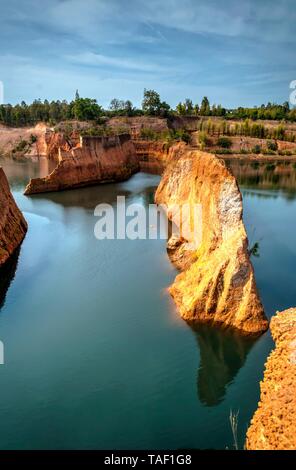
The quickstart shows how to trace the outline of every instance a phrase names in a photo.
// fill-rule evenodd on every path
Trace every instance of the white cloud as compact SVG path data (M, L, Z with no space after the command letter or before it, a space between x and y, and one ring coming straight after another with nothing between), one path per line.
M135 70L145 72L168 72L170 69L161 65L147 61L140 61L135 59L114 57L100 54L96 54L91 52L87 52L75 55L69 55L64 57L72 63L83 65L94 66L108 66L125 69Z

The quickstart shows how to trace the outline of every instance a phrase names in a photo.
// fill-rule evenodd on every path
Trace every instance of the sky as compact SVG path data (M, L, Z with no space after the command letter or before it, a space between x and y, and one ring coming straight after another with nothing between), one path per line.
M29 103L36 99L73 99L77 88L82 97L96 98L101 105L107 107L112 98L129 99L136 105L140 107L144 88L154 89L173 107L180 101L190 98L197 104L207 95L211 102L228 107L260 105L269 101L282 103L289 100L289 83L296 78L296 15L295 0L64 0L0 0L0 79L4 86L4 102L14 104L23 100Z

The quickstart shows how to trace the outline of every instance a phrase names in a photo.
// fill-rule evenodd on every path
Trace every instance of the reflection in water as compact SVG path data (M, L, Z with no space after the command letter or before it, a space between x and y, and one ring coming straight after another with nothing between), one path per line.
M45 200L61 205L66 208L72 208L76 207L91 210L93 211L97 204L105 203L106 204L115 205L117 201L117 196L124 196L127 200L128 204L128 198L137 199L139 204L141 203L145 206L149 204L153 204L154 202L155 185L145 188L140 187L135 190L126 189L124 184L122 184L122 188L118 183L118 192L114 192L114 184L105 184L103 185L99 185L65 191L39 194L34 195L29 197L32 201Z
M45 157L33 158L20 158L16 160L9 158L0 157L0 166L4 166L6 175L10 183L10 186L14 188L14 190L19 190L23 191L25 187L29 182L31 178L43 177L48 175L56 167L56 163L50 160Z
M242 187L247 186L248 188L271 190L285 190L284 195L286 199L296 199L296 167L294 162L279 160L274 162L262 161L245 161L242 159L231 160L226 158L225 160L226 164L231 170ZM265 197L274 197L275 193L269 193L265 194ZM277 192L276 197L280 196Z
M1 269L0 267L0 310L4 305L6 297L7 292L13 279L14 279L17 268L20 249L17 249L16 251L5 264Z
M226 393L227 386L231 384L237 374L244 364L249 353L256 340L254 337L245 337L230 329L224 330L212 325L201 324L197 326L190 325L196 336L200 353L200 365L198 370L197 385L198 395L201 402L207 406L214 406L222 402Z

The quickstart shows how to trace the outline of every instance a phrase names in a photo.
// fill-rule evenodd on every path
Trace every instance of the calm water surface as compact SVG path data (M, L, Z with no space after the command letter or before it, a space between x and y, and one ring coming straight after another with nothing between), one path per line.
M26 198L22 193L29 177L47 173L46 160L16 163L2 161L15 197L29 224L29 230L19 254L1 274L0 289L0 338L5 345L5 365L0 366L0 449L50 449L221 448L232 447L233 442L229 422L230 409L239 410L239 439L242 447L247 426L257 404L264 363L273 343L268 332L256 341L205 326L193 330L180 319L166 290L177 273L168 260L164 240L132 241L96 241L93 232L95 223L94 208L100 201L115 205L117 195L125 195L129 201L146 205L153 201L153 195L160 177L139 173L127 182ZM259 242L260 258L254 258L257 281L268 316L277 310L296 305L295 292L296 275L295 268L296 199L295 188L281 189L280 181L271 189L260 189L260 181L253 185L241 181L244 196L245 220L251 243Z

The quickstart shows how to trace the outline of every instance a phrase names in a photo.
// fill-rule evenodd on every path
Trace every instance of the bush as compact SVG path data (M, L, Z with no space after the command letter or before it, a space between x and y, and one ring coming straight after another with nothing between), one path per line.
M181 140L186 143L189 144L191 140L191 137L189 133L182 129L183 130L175 131L174 136L177 140Z
M225 149L230 149L232 145L232 142L230 138L226 137L220 137L217 142L218 146L219 146Z
M262 152L264 155L276 155L276 152L272 150L267 149L263 149Z
M267 149L271 151L276 152L278 150L278 146L276 141L268 140L267 143Z
M261 153L261 149L260 145L255 145L252 149L252 153L256 154L260 154Z
M230 149L224 148L220 149L218 149L214 152L217 154L231 154L233 153Z
M144 128L142 129L141 130L141 138L149 140L157 140L158 135L157 134L155 131L149 128Z
M30 143L32 144L37 142L37 136L33 134L31 134L30 139Z
M22 152L28 147L28 143L27 141L22 139L22 140L19 141L16 145L12 151L12 153L21 152Z
M279 153L279 155L284 156L292 156L293 154L294 153L290 150L281 150L277 153Z
M199 134L199 140L201 148L201 149L205 149L204 148L211 145L211 140L206 132L202 131Z

